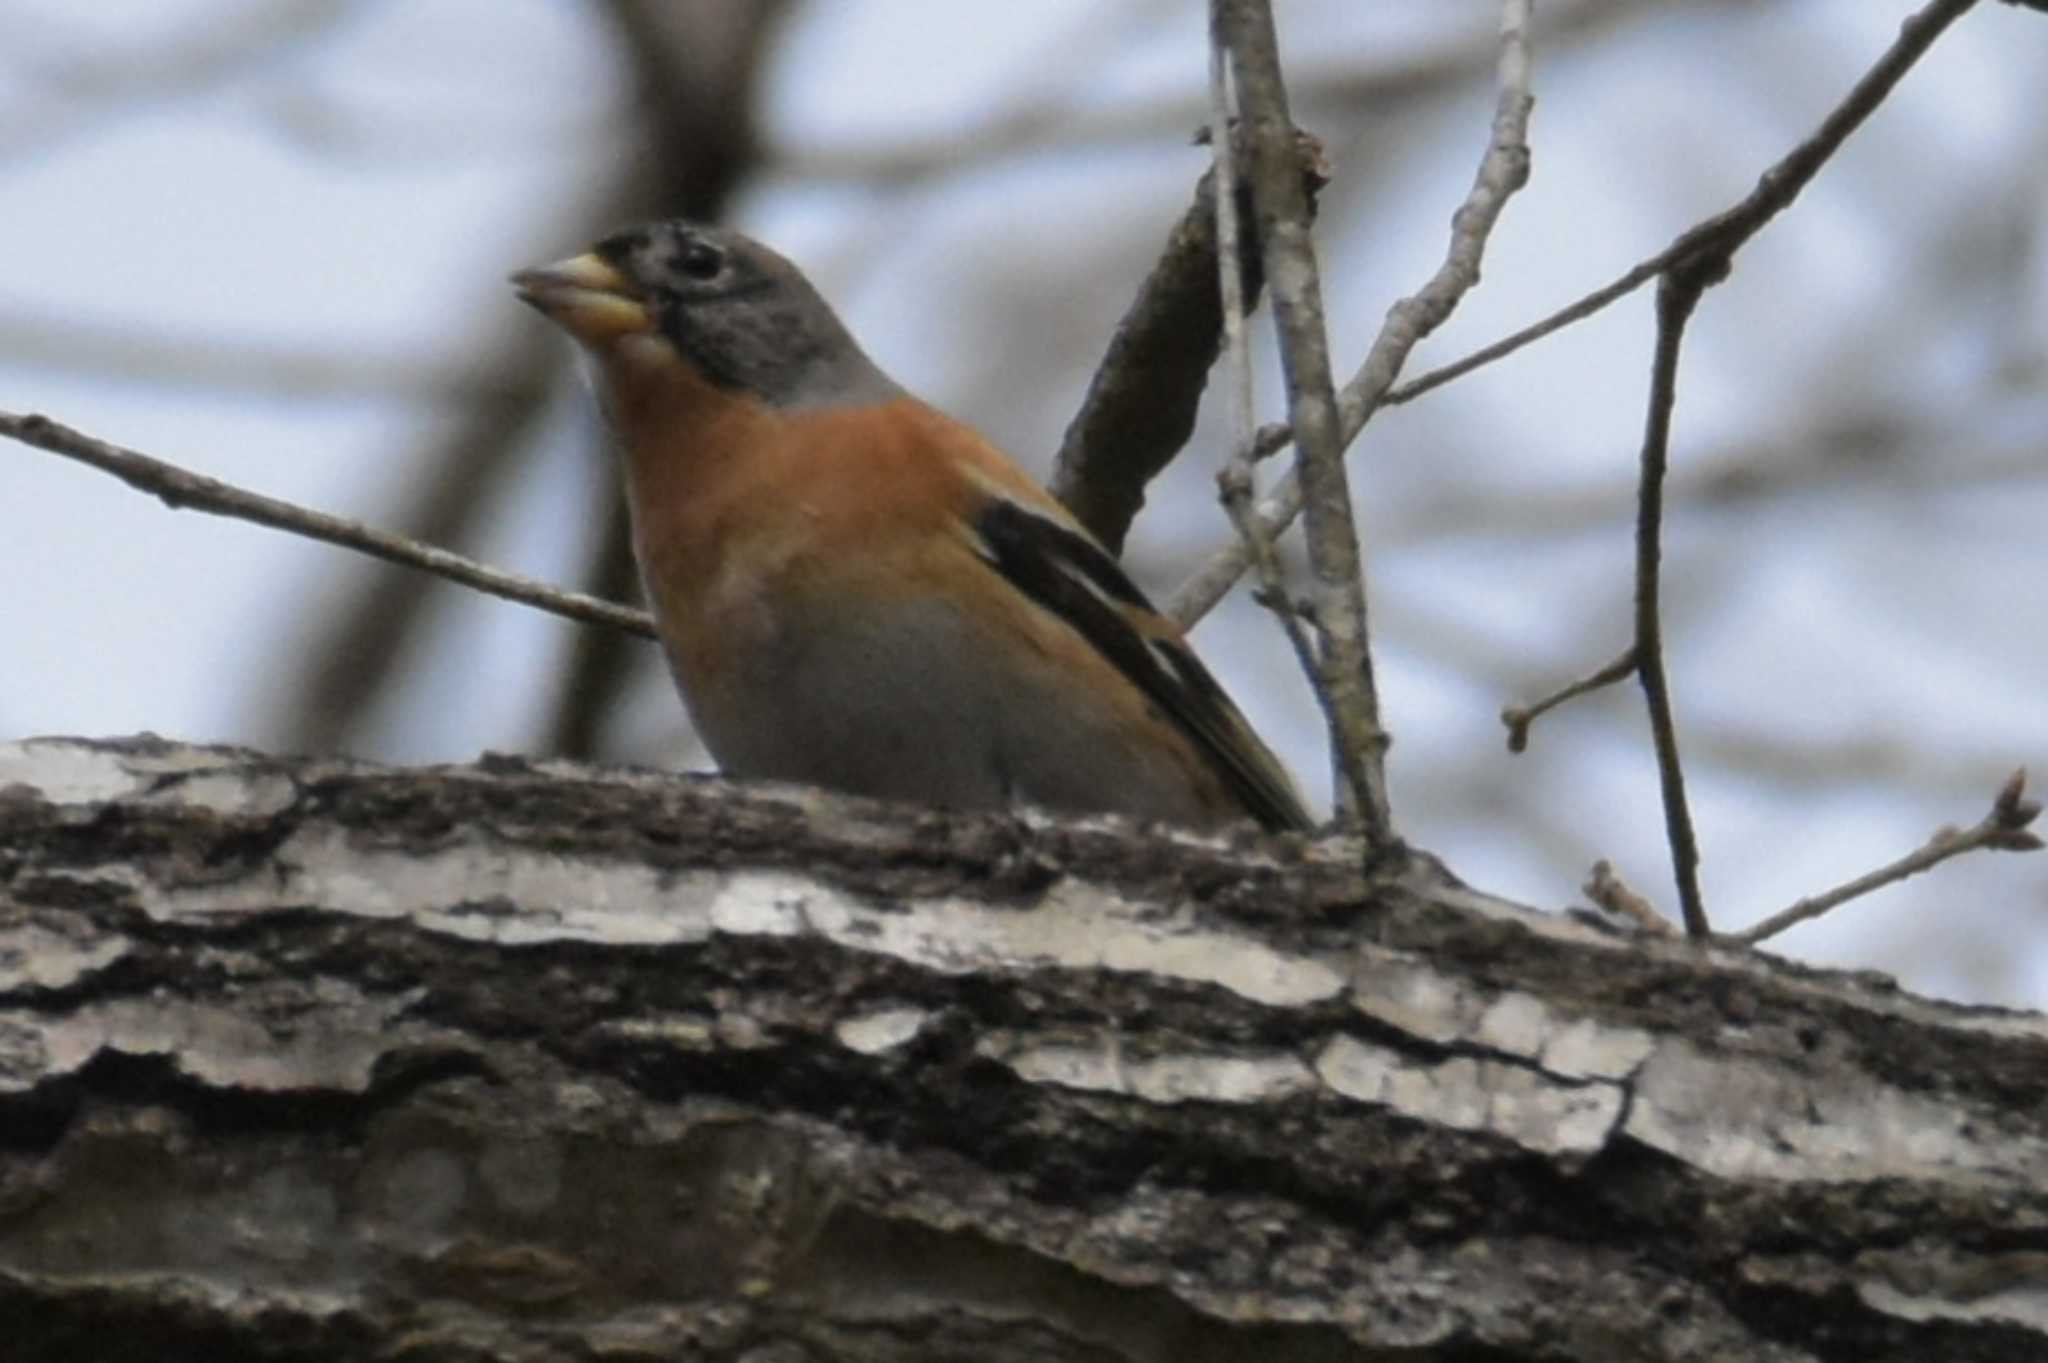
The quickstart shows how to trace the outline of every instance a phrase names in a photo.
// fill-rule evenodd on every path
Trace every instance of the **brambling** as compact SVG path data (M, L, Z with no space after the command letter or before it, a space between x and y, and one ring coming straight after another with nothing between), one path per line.
M1248 817L1273 830L1312 826L1290 778L1180 635L1069 512L979 434L907 393L875 366L802 273L781 255L737 232L672 220L622 231L575 258L513 275L518 294L572 336L592 360L603 410L622 446L635 552L675 680L697 729L724 772L966 809L1027 803L1070 812L1110 812L1204 828Z

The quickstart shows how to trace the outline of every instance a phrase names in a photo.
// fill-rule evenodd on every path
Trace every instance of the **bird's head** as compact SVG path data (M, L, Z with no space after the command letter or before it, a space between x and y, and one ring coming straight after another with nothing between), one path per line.
M582 255L512 275L518 295L574 337L603 367L677 357L706 381L784 410L875 403L897 396L901 391L869 360L834 312L794 264L762 243L731 230L672 220L627 229L606 238Z

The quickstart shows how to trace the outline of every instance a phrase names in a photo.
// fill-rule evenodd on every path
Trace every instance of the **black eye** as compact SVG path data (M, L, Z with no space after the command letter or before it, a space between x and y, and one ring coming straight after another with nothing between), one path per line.
M718 276L725 264L725 254L715 246L701 241L692 241L683 245L677 259L677 267L683 275L693 280L708 281Z

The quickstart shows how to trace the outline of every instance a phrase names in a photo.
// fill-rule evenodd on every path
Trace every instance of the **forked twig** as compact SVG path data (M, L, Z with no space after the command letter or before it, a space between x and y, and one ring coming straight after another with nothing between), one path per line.
M1903 22L1896 40L1809 136L1763 173L1754 189L1736 205L1681 232L1668 246L1557 312L1462 359L1384 392L1368 407L1363 382L1374 363L1372 355L1343 394L1346 442L1352 441L1377 407L1405 402L1520 349L1614 303L1712 244L1730 254L1794 199L1953 21L1974 6L1978 0L1935 0ZM1526 81L1526 38L1518 45L1504 22L1501 68L1502 90L1492 143L1472 192L1454 220L1453 257L1414 301L1431 299L1442 284L1454 288L1451 304L1477 280L1475 253L1471 277L1461 281L1451 266L1460 253L1457 228L1468 223L1477 234L1471 245L1476 250L1518 182L1511 178L1516 164L1527 166L1526 127L1516 141L1510 82L1518 71ZM1246 564L1241 547L1233 542L1195 573L1171 596L1170 611L1183 625L1203 616L1243 574ZM1260 508L1272 535L1280 535L1300 512L1299 489L1284 481ZM1263 453L1284 446L1293 435L1282 425L1261 432L1258 445ZM1503 12L1511 18L1516 0L1509 0Z
M1509 198L1527 182L1529 163L1527 128L1531 109L1529 43L1531 0L1503 0L1498 77L1500 91L1486 149L1470 192L1454 215L1445 260L1419 291L1395 304L1359 371L1338 396L1339 448L1349 448L1380 404L1414 346L1443 323L1478 280L1486 242ZM1248 563L1246 541L1240 538L1221 550L1173 593L1166 609L1179 622L1187 626L1205 615L1241 577ZM1292 470L1263 501L1259 513L1267 535L1277 538L1303 509L1302 488ZM1260 432L1256 448L1260 456L1275 451L1292 440L1292 427L1278 426Z

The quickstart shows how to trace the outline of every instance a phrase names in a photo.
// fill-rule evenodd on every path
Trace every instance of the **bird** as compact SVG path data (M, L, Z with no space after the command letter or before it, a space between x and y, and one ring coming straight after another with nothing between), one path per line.
M636 561L675 682L695 729L726 776L802 783L886 799L971 811L1025 806L1215 831L1249 820L1272 832L1313 827L1293 780L1182 636L1068 510L981 434L907 392L873 362L799 267L763 243L730 228L669 219L619 230L580 255L512 274L516 294L570 336L587 357L602 414L620 448Z

